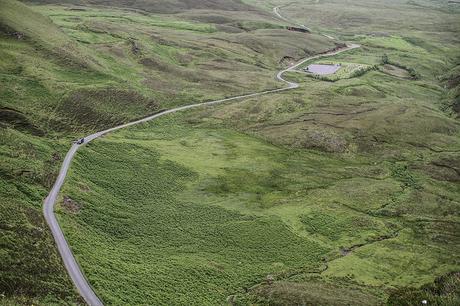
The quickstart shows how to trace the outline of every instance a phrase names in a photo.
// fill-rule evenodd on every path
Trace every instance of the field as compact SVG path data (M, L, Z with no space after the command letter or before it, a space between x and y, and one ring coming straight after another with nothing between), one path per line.
M60 1L35 1L27 6L13 0L0 0L0 225L3 229L0 256L0 304L55 305L82 303L68 279L41 214L42 201L50 189L71 139L174 106L280 87L273 75L290 62L337 47L325 34L362 47L317 62L379 67L358 75L345 74L334 82L326 82L293 72L287 75L302 84L297 90L165 116L153 122L113 133L82 148L76 156L56 209L60 223L85 274L105 304L246 305L417 305L425 298L433 305L457 305L460 301L459 263L460 131L458 8L444 1L309 1L294 3L282 0L208 1L138 1L134 4L122 1L82 3L62 5ZM313 35L283 30L284 24L270 14L273 7L282 4L281 13L314 30Z
M302 88L292 93L259 98L161 119L149 125L118 133L88 147L88 155L80 157L72 180L63 194L84 205L108 210L117 199L114 195L123 196L127 189L140 197L125 197L117 214L129 213L129 217L110 218L100 227L105 228L116 219L126 223L116 229L144 224L135 243L148 245L145 239L160 243L172 236L180 240L173 242L171 254L198 257L192 262L203 264L206 271L217 265L225 277L206 272L191 272L184 258L174 258L175 271L183 271L184 275L169 277L170 270L157 274L159 258L124 261L120 275L128 275L139 262L153 262L138 286L148 288L145 292L163 292L169 299L185 304L219 304L228 298L235 303L301 303L306 300L327 303L378 304L407 294L394 288L417 287L433 282L436 277L458 269L457 247L458 171L459 124L433 105L433 100L442 108L442 92L433 79L424 74L422 79L401 81L378 71L372 71L358 78L339 81L333 84L304 78ZM111 234L74 237L76 253L80 252L94 283L106 282L96 289L108 300L122 295L114 282L100 270L92 272L91 267L104 257L96 253L109 248ZM167 201L170 215L159 217L171 226L154 229L151 222L129 220L148 209L164 211L155 179L173 188L172 182L158 172L161 167L155 160L174 165L176 173L187 172L189 176L168 199L175 198L175 205ZM103 190L81 195L76 187L91 191L114 175L112 169L104 176L101 169L112 168L101 160L94 161L95 156L110 156L126 147L132 154L117 154L116 164L138 165L135 185L128 171L115 176L125 180L112 184L109 204ZM231 220L242 218L268 219L260 231L273 238L268 245L252 232L240 232L236 246L232 230L247 227L225 225L231 221L224 218L216 223L214 213L193 215L192 211L222 209L227 213L238 213ZM378 65L385 53L392 60L402 60L405 51L395 44L392 54L385 48L368 46L339 55L327 61L354 62ZM88 221L101 214L96 212L83 217L62 211L62 221L71 236L95 225ZM291 262L286 257L296 256L288 235L278 241L279 224L286 226L293 237L299 237L309 250L306 254L316 254L316 259L305 255ZM173 284L173 288L156 287L148 280L166 277L169 281L186 279L186 285ZM208 253L201 243L211 243L228 255ZM352 300L325 300L331 291L340 292ZM96 250L84 250L87 243L96 240L108 246ZM421 51L413 61L428 66L436 55L426 59ZM137 256L171 256L156 246L155 250ZM197 223L221 225L225 230L212 228L208 234ZM261 258L253 255L270 251L274 251L269 260L260 265ZM205 290L209 286L217 290L195 295L191 287ZM456 301L454 297L429 296L440 301ZM141 168L151 165L153 173L147 169L146 178L142 179ZM175 215L179 211L186 211L187 222ZM244 265L241 270L232 265L235 258ZM153 295L142 298L160 302L161 297ZM159 214L146 212L142 219ZM146 190L156 195L151 197L145 195ZM126 206L136 210L125 213ZM110 268L119 263L114 258ZM131 244L125 250L137 248ZM196 276L192 282L186 276ZM196 275L207 276L205 281Z

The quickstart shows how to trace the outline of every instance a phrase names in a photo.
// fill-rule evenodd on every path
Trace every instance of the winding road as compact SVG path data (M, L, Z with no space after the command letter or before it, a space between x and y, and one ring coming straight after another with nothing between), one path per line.
M288 3L287 5L279 6L273 8L273 13L280 19L287 22L300 28L302 28L310 32L312 32L312 30L306 26L302 24L297 23L284 16L280 13L280 9L289 5ZM318 33L321 35L331 40L334 40L335 38L329 35L322 33Z
M280 8L284 6L282 6L278 6L273 8L273 13L280 19L296 26L304 29L310 32L312 31L307 27L304 25L299 24L283 16L280 12ZM285 6L287 5L283 5Z
M66 268L75 286L88 305L95 306L103 305L102 301L97 296L85 277L72 252L65 238L54 213L54 207L58 197L59 192L63 184L72 160L79 148L83 145L101 136L114 131L141 123L146 122L165 115L176 112L193 108L218 104L229 101L238 100L259 96L267 94L276 93L298 88L300 84L283 79L283 74L287 72L295 69L307 61L321 57L332 56L359 47L359 45L351 44L346 47L330 52L306 58L295 64L277 73L276 78L288 85L283 88L269 90L212 101L188 105L167 110L139 120L124 124L92 134L85 137L85 143L81 145L74 143L67 153L62 165L56 181L48 196L44 199L44 206L43 210L45 219L49 226L56 243L59 252Z

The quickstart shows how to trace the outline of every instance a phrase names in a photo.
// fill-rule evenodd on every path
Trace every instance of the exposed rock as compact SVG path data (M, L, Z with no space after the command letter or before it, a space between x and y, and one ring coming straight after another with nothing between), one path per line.
M61 204L64 209L68 212L73 213L77 213L80 211L81 207L81 205L75 201L73 200L68 196L64 196L64 198L62 204Z

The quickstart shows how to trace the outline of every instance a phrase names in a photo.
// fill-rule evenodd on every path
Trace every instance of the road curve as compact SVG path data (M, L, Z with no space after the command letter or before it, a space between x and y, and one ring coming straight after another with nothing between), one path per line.
M284 5L282 6L278 6L273 8L273 13L280 19L296 26L304 29L310 32L311 32L311 29L310 29L304 25L300 24L297 23L283 16L280 12L280 8L288 5Z
M85 277L80 267L76 261L60 227L54 213L54 207L60 190L63 184L72 160L75 154L81 145L73 144L66 156L61 167L58 177L48 196L44 199L44 209L43 207L44 216L53 236L65 266L75 286L88 305L93 306L98 306L103 305L102 301L98 298ZM161 112L151 116L92 134L85 137L85 144L107 133L141 123L149 121L168 114L196 107L212 105L234 100L238 100L248 98L295 89L299 87L299 83L291 82L283 78L283 74L289 71L293 70L307 61L322 57L330 56L359 47L359 45L352 44L344 48L331 52L309 57L277 73L276 78L281 81L286 83L287 87L231 97L218 100L188 105L179 107Z
M280 9L289 5L288 3L287 5L279 6L273 8L273 13L280 19L296 26L304 29L310 32L312 32L312 30L306 26L302 24L297 23L284 16L280 13ZM335 38L329 35L321 33L317 33L331 40L334 40Z

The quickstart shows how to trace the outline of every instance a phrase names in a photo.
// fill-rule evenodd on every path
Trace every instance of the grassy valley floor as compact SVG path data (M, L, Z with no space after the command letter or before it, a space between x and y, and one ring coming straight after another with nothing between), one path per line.
M114 134L82 149L73 165L71 175L62 193L67 199L59 209L59 217L76 255L91 282L103 300L109 304L160 304L165 301L186 305L214 305L224 303L227 297L239 303L259 300L268 286L273 290L291 290L292 284L298 284L302 298L293 293L283 297L294 303L298 300L313 301L331 290L341 291L349 300L340 298L329 300L334 304L379 304L386 300L391 288L406 286L416 287L433 281L433 277L456 269L457 249L454 238L458 220L451 215L459 206L454 199L459 192L453 184L430 183L425 175L407 169L403 163L386 162L366 156L338 156L322 153L287 149L209 122L196 122L192 119L195 114L184 113L162 118L153 123ZM437 198L436 194L443 194L449 198L431 208L414 207L422 197ZM267 284L267 277L275 280L275 286ZM314 285L315 294L309 294L307 288Z

